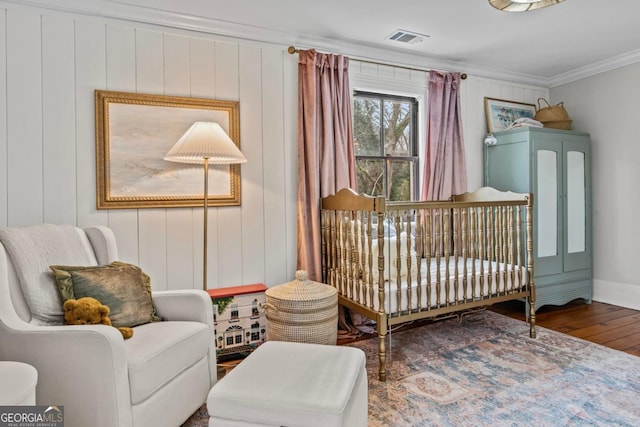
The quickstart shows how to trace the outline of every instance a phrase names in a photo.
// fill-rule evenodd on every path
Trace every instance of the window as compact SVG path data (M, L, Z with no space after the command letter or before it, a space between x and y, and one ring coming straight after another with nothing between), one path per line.
M382 196L391 201L411 201L417 199L417 181L419 160L417 146L417 138L418 124L417 119L418 101L414 98L359 91L355 91L353 99L353 132L357 174L357 191L363 193L376 196Z

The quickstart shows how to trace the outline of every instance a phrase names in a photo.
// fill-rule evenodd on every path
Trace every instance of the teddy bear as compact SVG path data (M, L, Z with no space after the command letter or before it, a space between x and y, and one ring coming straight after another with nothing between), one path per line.
M100 303L99 301L91 297L83 297L78 299L70 299L64 302L63 308L64 312L65 323L71 325L77 325L100 324L112 326L112 323L109 317L110 311L109 307ZM124 339L130 338L133 334L133 329L129 327L117 327Z

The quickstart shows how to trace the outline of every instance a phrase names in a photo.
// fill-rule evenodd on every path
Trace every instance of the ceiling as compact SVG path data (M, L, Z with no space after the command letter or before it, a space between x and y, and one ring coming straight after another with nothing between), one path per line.
M553 7L522 13L503 12L492 8L486 0L286 0L26 0L20 2L42 6L162 24L242 38L346 54L355 58L376 60L459 71L480 75L551 84L603 68L640 61L640 0L567 0ZM385 40L397 28L431 36L418 43L406 44Z

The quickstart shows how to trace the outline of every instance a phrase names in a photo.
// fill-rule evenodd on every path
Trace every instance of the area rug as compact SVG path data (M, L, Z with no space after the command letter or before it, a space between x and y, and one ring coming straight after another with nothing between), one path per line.
M389 354L387 382L378 381L377 339L369 339L348 344L366 351L369 383L369 426L568 426L640 426L640 358L539 327L537 339L530 339L526 323L488 311L463 317L462 322L450 319L391 334L386 346ZM206 408L202 407L184 426L189 427L206 427Z

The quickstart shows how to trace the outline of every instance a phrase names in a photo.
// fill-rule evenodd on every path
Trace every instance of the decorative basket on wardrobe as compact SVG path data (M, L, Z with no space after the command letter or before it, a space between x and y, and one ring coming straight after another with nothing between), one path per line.
M538 104L534 119L542 123L547 128L570 130L572 126L572 120L564 107L562 102L552 106L545 98L538 98L537 102ZM541 99L546 104L546 108L541 106Z

